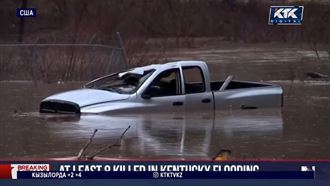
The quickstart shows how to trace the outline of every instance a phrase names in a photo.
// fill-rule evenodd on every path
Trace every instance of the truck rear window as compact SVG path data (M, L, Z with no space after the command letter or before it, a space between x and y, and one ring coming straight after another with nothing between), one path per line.
M202 71L199 66L194 66L192 67L183 67L183 73L185 85L185 93L188 94L204 92L205 90L205 84Z

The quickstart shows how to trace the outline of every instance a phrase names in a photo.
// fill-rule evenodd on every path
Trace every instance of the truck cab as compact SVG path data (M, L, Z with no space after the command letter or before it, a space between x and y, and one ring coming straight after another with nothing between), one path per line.
M197 110L213 110L213 97L210 85L209 74L207 65L203 62L199 61L187 61L185 62L178 62L168 63L159 68L147 82L145 82L145 86L141 87L137 93L137 99L146 104L146 106L151 105L152 109L171 110L177 112L181 112L189 108L190 111Z

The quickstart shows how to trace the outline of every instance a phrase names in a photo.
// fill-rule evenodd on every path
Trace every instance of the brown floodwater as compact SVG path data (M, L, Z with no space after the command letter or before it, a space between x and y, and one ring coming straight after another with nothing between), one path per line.
M295 46L283 46L283 43L264 44L220 43L212 48L208 45L190 49L180 49L166 52L166 57L181 60L202 60L208 62L212 79L224 79L229 75L233 75L234 79L254 81L272 81L284 87L284 107L280 109L234 110L226 110L215 113L210 112L182 114L124 115L109 116L105 115L84 115L78 116L39 114L39 103L43 98L55 93L81 87L82 83L47 84L26 82L0 81L0 158L56 158L72 156L76 156L81 148L85 145L95 129L99 129L87 152L89 155L102 147L116 143L124 130L131 125L119 146L98 155L115 158L168 158L187 159L212 158L220 149L229 149L232 153L231 158L236 159L330 159L330 78L322 78L317 81L311 81L311 78L306 76L306 72L317 72L330 75L329 52L321 50L316 53L307 48ZM18 74L12 73L13 78Z
M98 155L116 158L182 158L189 159L208 158L214 156L220 149L231 149L233 159L330 159L330 82L326 81L275 81L284 87L285 94L284 109L236 110L227 110L214 113L190 113L186 115L171 114L135 115L117 115L113 116L101 115L84 115L78 116L43 114L38 113L40 100L53 93L81 87L81 83L47 84L24 82L0 82L0 158L49 158L75 156L88 140L92 134L94 129L99 129L93 141L88 150L89 154L105 146L115 143L126 128L132 126L125 135L119 146Z

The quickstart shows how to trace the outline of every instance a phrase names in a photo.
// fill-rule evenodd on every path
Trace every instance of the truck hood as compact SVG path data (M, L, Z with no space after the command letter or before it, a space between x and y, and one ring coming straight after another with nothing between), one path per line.
M81 89L69 91L53 95L46 98L42 101L48 101L55 100L69 102L77 104L80 107L101 103L113 101L117 101L127 99L129 98L129 95L124 94L120 94L118 93L105 90L92 89L84 88L85 89Z

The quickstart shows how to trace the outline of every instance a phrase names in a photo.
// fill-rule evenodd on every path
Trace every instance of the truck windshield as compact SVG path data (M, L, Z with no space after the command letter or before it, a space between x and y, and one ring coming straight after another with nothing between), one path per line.
M128 71L120 73L116 73L111 75L100 78L86 84L85 87L88 88L105 90L115 92L122 94L130 94L135 93L138 89L152 74L155 70L156 69L152 69L141 72L129 71Z

